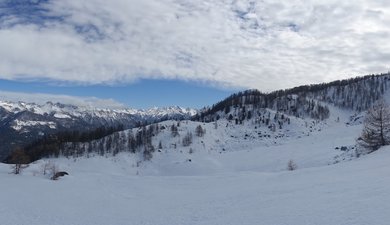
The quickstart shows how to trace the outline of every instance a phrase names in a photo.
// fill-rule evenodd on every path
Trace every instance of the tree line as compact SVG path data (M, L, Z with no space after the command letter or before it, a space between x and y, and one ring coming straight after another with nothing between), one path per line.
M20 146L16 147L4 161L6 163L16 163L18 160L14 158L15 152L18 153L15 155L21 155L22 151L25 155L23 162L27 161L32 162L51 155L58 155L61 147L64 143L73 142L84 142L102 138L106 136L122 130L124 129L123 125L119 125L114 127L106 127L102 126L95 129L89 131L85 131L81 132L76 130L68 131L64 131L52 134L47 134L40 138L25 146ZM28 158L28 160L25 159Z

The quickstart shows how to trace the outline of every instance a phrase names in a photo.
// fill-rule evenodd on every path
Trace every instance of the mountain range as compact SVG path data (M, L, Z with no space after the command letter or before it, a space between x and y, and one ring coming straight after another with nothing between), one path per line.
M161 108L154 108L147 110L125 109L104 109L49 102L42 104L22 102L0 101L0 141L2 144L0 147L0 160L4 158L16 146L23 146L45 135L66 131L72 131L76 130L81 132L95 129L101 127L114 127L123 126L123 129L131 128L145 124L171 119L179 120L183 119L187 119L196 114L196 110L182 108L177 106Z

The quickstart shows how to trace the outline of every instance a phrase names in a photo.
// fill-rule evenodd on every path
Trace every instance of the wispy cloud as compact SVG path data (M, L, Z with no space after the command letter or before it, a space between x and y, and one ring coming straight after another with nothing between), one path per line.
M141 78L162 78L205 81L224 86L233 86L271 90L288 87L309 82L319 82L337 79L341 76L350 76L389 71L390 53L390 5L387 1L373 0L340 1L332 0L286 0L282 1L264 0L113 0L109 1L103 0L23 0L22 6L13 4L9 1L0 1L0 77L7 79L32 79L36 78L90 84L104 83L129 82Z

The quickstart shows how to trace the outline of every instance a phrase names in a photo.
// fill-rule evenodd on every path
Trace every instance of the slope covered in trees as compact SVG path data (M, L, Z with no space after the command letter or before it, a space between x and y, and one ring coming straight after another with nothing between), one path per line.
M80 131L65 131L46 135L23 147L16 148L16 150L22 151L28 156L28 160L23 160L30 162L40 159L44 157L53 156L58 156L62 153L61 150L62 146L66 143L73 142L71 143L80 142L86 142L102 138L124 129L122 125L114 127L100 127L90 131L78 132ZM15 150L3 161L6 163L13 163L13 158Z
M298 117L308 117L321 120L325 119L329 117L329 110L324 103L328 103L338 107L358 111L358 112L366 110L377 100L382 96L389 86L390 80L390 73L378 75L371 75L343 80L335 81L328 83L301 86L290 89L276 91L269 93L263 93L257 90L248 90L234 94L210 107L205 108L192 118L195 120L208 122L216 120L222 117L241 120L256 114L259 109L267 108L290 115Z

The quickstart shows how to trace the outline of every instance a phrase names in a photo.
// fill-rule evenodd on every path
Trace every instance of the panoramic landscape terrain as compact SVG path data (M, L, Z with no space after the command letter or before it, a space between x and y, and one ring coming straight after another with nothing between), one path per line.
M87 0L0 0L0 225L11 225L325 225L388 225L390 220L390 93L390 4L379 0L339 1L311 0L307 1L235 0Z
M211 106L198 110L183 109L175 107L144 111L136 110L83 109L76 106L48 103L42 105L31 103L3 101L0 106L3 113L1 131L18 137L23 135L24 153L30 161L20 161L20 175L14 175L16 165L11 160L24 160L11 151L3 161L11 164L0 164L2 206L0 212L5 224L284 224L387 224L388 219L386 201L390 199L390 193L387 189L390 180L389 169L390 151L388 147L376 148L374 152L360 145L358 139L362 136L365 125L366 112L380 100L390 100L390 74L369 76L317 85L310 85L266 94L253 90L236 93ZM102 130L101 125L106 126L124 124L113 129ZM68 176L52 178L59 171L67 172ZM84 122L83 129L73 123L79 124Z

